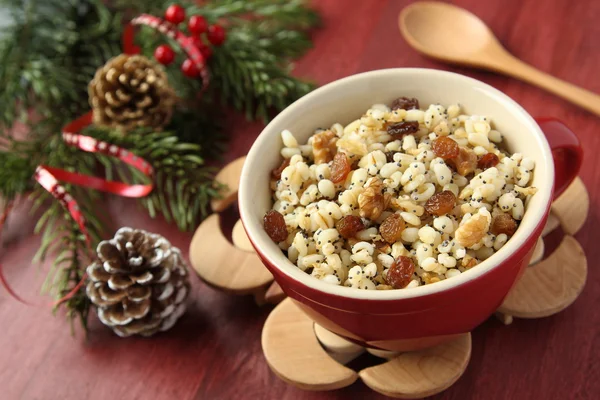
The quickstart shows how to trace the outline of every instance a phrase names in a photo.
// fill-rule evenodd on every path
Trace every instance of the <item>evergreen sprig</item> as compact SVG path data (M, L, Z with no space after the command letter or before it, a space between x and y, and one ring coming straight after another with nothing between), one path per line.
M213 181L215 170L206 166L203 156L204 152L199 144L190 142L182 141L174 131L155 132L149 129L142 128L131 131L124 135L119 131L96 127L91 127L85 130L86 135L118 145L147 160L153 167L155 172L154 181L155 188L151 194L138 200L153 218L161 213L167 221L174 221L180 230L188 231L194 228L200 220L206 216L210 199L219 196L220 185ZM112 158L96 155L104 167L108 179L118 178L128 183L139 182L145 178L136 170L125 166Z
M18 118L29 122L29 114L33 109L38 117L45 117L63 121L87 109L87 85L97 68L105 63L107 59L120 53L121 18L120 14L112 12L99 0L0 0L0 7L8 12L9 23L0 29L0 103L2 107L0 114L0 128L10 127Z
M107 179L138 183L148 181L135 170L109 157L84 152L66 145L60 134L62 126L89 109L87 87L96 70L121 52L121 39L124 23L141 12L161 16L173 0L0 0L0 8L9 14L9 22L0 29L0 195L9 200L20 194L32 193L35 209L42 213L35 228L43 240L35 259L41 261L52 256L53 262L43 289L56 298L61 298L80 282L85 274L89 253L85 237L67 211L32 179L36 166L43 164ZM208 161L219 157L224 148L223 115L229 105L243 112L250 119L268 120L273 113L282 109L312 89L313 85L291 76L292 60L303 53L312 45L306 31L319 23L318 15L301 0L208 0L199 5L194 0L180 1L189 15L203 15L210 24L219 23L225 27L228 36L223 46L214 48L208 63L211 79L208 90L199 97L200 81L186 78L175 65L167 68L170 85L174 87L180 99L171 122L162 133L143 128L124 133L93 126L85 130L85 134L115 144L143 157L153 165L155 189L150 195L139 200L150 216L162 215L183 230L191 230L206 215L210 199L219 195L220 185L214 182L214 171ZM107 195L83 187L65 184L65 189L77 200L92 240L92 249L110 230L97 207ZM85 328L90 304L83 289L63 303L72 322L78 316ZM165 42L165 36L142 26L135 39L147 57L151 57L157 45ZM11 127L20 121L29 129L26 135L12 135ZM176 66L186 58L177 45L172 43L179 56Z

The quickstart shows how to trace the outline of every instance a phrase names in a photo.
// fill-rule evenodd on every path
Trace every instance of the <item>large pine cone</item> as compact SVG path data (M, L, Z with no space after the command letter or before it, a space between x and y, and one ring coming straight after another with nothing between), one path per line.
M137 334L149 336L159 331L168 330L185 311L185 300L189 292L189 278L186 265L181 256L179 249L175 248L162 236L131 228L121 228L116 233L113 239L101 242L97 248L98 260L88 266L87 271L90 279L86 288L87 295L97 308L98 316L102 323L112 328L115 333L123 337Z
M117 128L125 131L138 127L149 127L160 129L167 125L171 119L175 102L175 95L168 83L167 76L160 66L144 56L122 54L110 60L96 72L94 79L89 83L89 95L95 124Z

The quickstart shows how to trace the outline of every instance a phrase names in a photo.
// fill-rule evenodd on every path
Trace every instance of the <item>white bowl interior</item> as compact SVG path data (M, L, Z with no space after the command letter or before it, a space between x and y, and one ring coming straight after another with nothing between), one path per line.
M301 98L278 115L262 132L249 152L242 173L239 193L240 213L249 237L269 261L284 273L308 286L322 291L347 297L373 299L396 299L426 295L459 285L486 273L515 251L527 239L543 217L551 198L554 175L554 166L549 146L539 127L528 113L508 96L488 85L468 77L448 72L428 69L406 68L373 71L348 77L324 86ZM337 122L344 125L358 118L372 105L378 103L390 104L392 100L400 96L417 97L423 109L433 102L446 106L459 102L465 113L490 117L494 127L502 133L507 147L511 152L520 152L536 161L533 183L539 190L529 203L519 229L503 248L476 267L458 276L434 284L408 289L386 291L362 290L333 285L318 280L303 272L290 262L275 243L266 235L262 224L263 216L272 206L269 184L271 170L280 165L282 159L280 152L283 145L280 134L283 129L289 129L300 143L305 143L317 127L328 127Z

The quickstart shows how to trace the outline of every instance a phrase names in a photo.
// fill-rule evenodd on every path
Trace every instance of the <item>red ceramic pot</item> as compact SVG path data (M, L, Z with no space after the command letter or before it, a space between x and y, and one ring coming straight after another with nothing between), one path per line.
M556 120L535 120L515 101L487 84L458 74L434 70L413 68L380 70L356 75L325 85L297 101L277 116L263 131L248 154L242 173L239 194L240 213L245 228L254 247L283 290L316 322L335 333L367 346L390 350L409 350L431 346L473 329L494 313L528 264L537 240L543 230L553 198L567 187L580 168L582 153L578 140L566 127ZM272 242L263 230L262 217L273 206L269 187L270 171L281 163L280 151L282 147L280 133L285 129L292 131L300 143L304 143L317 127L330 127L334 122L349 123L375 103L388 103L400 96L417 97L423 105L438 103L447 105L459 102L467 113L491 117L496 129L504 135L506 144L511 152L520 152L536 161L533 184L538 190L527 206L524 217L515 235L493 256L458 276L436 283L409 289L382 291L361 290L328 284L306 274L289 261L276 244Z

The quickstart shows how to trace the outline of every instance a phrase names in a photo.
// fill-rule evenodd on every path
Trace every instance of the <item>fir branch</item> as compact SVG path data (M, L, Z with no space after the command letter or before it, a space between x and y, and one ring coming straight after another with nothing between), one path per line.
M87 109L87 85L97 68L109 58L120 52L120 16L109 11L100 0L80 0L58 1L32 0L2 0L3 6L10 14L10 23L2 29L0 36L0 104L4 105L0 117L0 128L10 127L19 118L27 120L27 113L32 109L41 117L62 117L63 121Z
M25 154L12 151L0 151L0 194L4 199L9 201L19 194L31 190L33 183L32 178L35 168L31 163L31 159L28 159Z
M89 253L85 237L66 209L58 202L40 185L35 185L32 197L34 202L33 211L43 206L47 207L36 224L35 232L41 234L41 244L34 258L35 262L42 262L49 256L54 256L52 263L42 290L56 299L61 298L75 287L82 279L89 261L88 257ZM43 160L45 164L84 174L93 175L97 174L97 163L95 154L82 152L65 144L60 136L52 136L43 144L48 151L47 157ZM92 248L98 243L103 235L103 223L98 218L98 205L103 194L99 192L78 186L65 184L65 188L76 200L86 223L86 228L90 236ZM77 316L85 329L89 304L83 288L63 304L67 310L67 316L72 323Z
M90 127L85 130L86 134L101 140L107 141L125 148L150 162L155 171L154 183L156 188L150 195L138 200L153 219L161 213L167 221L174 221L180 230L190 230L196 227L198 222L206 216L209 211L208 206L211 199L219 196L220 186L213 182L215 170L205 165L200 146L195 143L187 143L182 141L174 131L155 132L144 128L131 131L124 135L120 132L98 127ZM139 179L140 175L136 170L128 168L128 173L124 173L124 166L117 164L111 159L103 158L99 155L109 177L117 176L128 182Z

